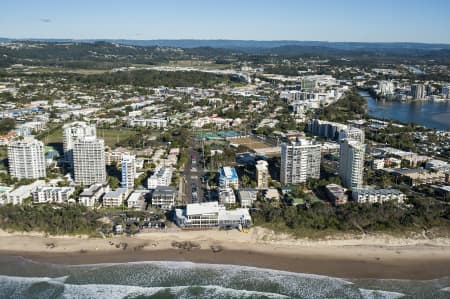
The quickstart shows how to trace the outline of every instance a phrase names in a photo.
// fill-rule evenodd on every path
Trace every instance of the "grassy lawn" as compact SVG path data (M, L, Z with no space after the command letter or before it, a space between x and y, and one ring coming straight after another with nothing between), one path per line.
M105 145L114 148L116 143L128 138L136 135L137 131L126 129L111 128L109 129L97 129L97 137L105 140ZM55 144L62 144L63 140L62 133L62 129L63 128L59 127L45 134L42 134L39 139L43 141L46 145L50 144L54 145Z

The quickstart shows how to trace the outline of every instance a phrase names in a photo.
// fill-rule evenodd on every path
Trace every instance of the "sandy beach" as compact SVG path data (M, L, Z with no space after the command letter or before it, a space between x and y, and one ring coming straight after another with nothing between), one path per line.
M450 276L450 238L429 239L425 238L397 238L385 235L341 236L337 239L316 240L296 239L286 234L277 234L262 228L252 228L249 233L241 233L237 231L180 231L176 229L163 232L142 233L132 237L95 238L67 236L47 236L37 233L23 234L0 231L0 255L5 256L11 255L20 256L41 262L68 264L83 264L170 260L222 264L245 265L296 272L317 274L348 278L430 279Z

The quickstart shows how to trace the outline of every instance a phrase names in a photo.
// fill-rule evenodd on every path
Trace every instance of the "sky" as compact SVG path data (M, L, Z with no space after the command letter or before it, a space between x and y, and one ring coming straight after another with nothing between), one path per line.
M225 0L97 0L1 0L0 11L0 37L17 38L127 39L216 39L338 41L373 42L405 42L450 43L450 0Z

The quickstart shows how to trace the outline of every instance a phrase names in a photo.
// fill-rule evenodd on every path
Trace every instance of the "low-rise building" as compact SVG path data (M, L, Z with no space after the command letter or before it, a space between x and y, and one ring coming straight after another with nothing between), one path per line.
M247 209L226 210L224 206L218 204L218 202L206 202L202 203L189 204L183 209L175 209L175 222L182 228L210 228L219 227L236 228L241 226L246 227L251 224L251 217Z
M241 189L238 191L238 195L241 207L244 208L248 208L252 206L253 204L257 199L257 197L258 191L254 189Z
M359 203L382 203L388 201L394 201L399 204L403 203L406 197L400 190L396 189L356 189L352 190L352 199Z
M145 210L147 205L145 197L148 192L147 190L134 190L127 199L127 207L130 208L143 211L144 210Z
M109 191L109 187L107 185L99 184L93 184L88 188L84 189L82 193L79 196L79 204L89 207L93 207L102 197L105 193Z
M346 193L345 194L346 189L339 185L335 184L330 184L326 185L326 192L327 196L335 206L340 205L347 203L348 199L348 197Z
M102 205L107 208L118 207L122 206L128 194L128 189L124 188L118 188L118 189L111 191L107 192L103 197Z
M383 159L373 159L372 162L372 168L375 170L379 170L384 168L385 164L385 160Z
M46 186L44 187L40 187L32 192L33 200L34 203L66 203L71 201L74 202L74 200L70 198L76 189L73 187L56 187Z
M157 186L153 192L152 195L152 205L159 208L169 210L173 208L175 206L176 198L177 193L175 188L171 186Z
M236 198L234 192L234 190L230 187L219 188L219 200L221 204L235 204L236 202Z
M147 188L150 189L154 189L158 186L169 186L171 183L172 179L173 169L168 167L164 167L162 168L161 168L148 178L147 183Z
M7 203L8 196L9 192L13 189L12 187L4 186L0 186L0 205L3 205Z
M234 167L221 167L219 171L219 186L222 188L231 187L238 188L239 186L239 181L237 173Z
M37 189L37 188L42 187L45 185L45 181L41 180L38 180L30 184L20 186L12 191L9 192L7 196L6 204L14 204L12 205L22 204L24 199L31 197L33 192Z

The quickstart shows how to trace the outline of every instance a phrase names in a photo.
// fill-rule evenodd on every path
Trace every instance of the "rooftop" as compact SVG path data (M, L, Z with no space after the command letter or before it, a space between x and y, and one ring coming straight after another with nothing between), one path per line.
M206 214L215 214L219 213L219 206L217 201L212 202L196 203L186 205L186 215L188 216Z

